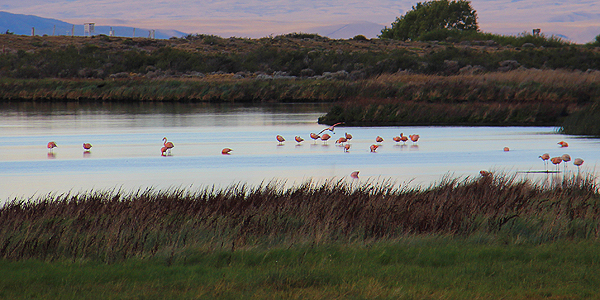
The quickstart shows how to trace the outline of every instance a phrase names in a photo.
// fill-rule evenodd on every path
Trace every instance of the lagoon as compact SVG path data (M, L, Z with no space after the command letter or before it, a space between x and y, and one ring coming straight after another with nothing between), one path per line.
M337 127L328 143L311 141L310 132L318 132L328 126L317 124L317 119L328 111L326 104L261 104L257 105L158 103L122 103L101 104L68 102L50 103L28 103L0 105L0 203L15 199L32 199L49 194L78 193L93 190L122 190L126 192L149 188L160 189L183 188L193 190L208 186L225 187L236 184L256 185L273 181L297 184L312 180L350 180L350 172L361 171L359 181L391 181L399 185L428 186L447 176L461 177L478 176L481 169L530 177L535 180L548 180L551 175L518 173L523 171L546 170L538 156L546 152L556 157L568 152L572 158L584 158L581 172L597 174L599 162L597 157L600 139L561 135L552 127L437 127L433 126ZM391 139L401 133L418 134L422 137L417 143L398 144ZM346 153L333 141L347 132L353 135L350 151ZM163 136L175 144L170 156L160 156ZM368 151L378 135L385 139L375 154ZM51 140L59 145L51 154L45 146ZM82 143L91 143L93 147L89 153L83 152ZM226 147L233 149L230 155L222 155L220 150ZM297 134L306 140L299 145L293 140ZM287 139L281 146L275 137L279 134ZM569 143L569 148L561 148L557 143L562 140ZM571 162L566 172L578 172ZM511 151L502 151L507 146Z

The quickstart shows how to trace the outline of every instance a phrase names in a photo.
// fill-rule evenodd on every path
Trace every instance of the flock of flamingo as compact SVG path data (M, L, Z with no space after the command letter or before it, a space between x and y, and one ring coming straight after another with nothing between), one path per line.
M546 173L554 172L559 173L559 166L562 162L566 173L567 163L572 160L570 154L564 154L560 156L552 157L546 152L538 157L544 162L546 169ZM330 126L317 133L310 133L310 137L315 143L320 139L325 145L331 137L330 134L323 132L328 131L334 133L335 127L344 123L340 122ZM348 152L351 146L349 142L352 138L351 134L346 133L334 142L342 147L344 152ZM400 135L391 139L397 143L405 143L410 139L415 145L421 137L417 134L406 136L400 132ZM167 156L171 154L171 150L175 145L164 137L163 140L163 146L161 149L161 156ZM384 140L381 136L377 136L375 140L377 144L373 144L369 147L371 152L376 152L378 148ZM49 154L53 154L54 150L57 146L56 142L52 141L46 145L49 150ZM578 167L578 174L580 166L585 162L580 158L575 158L572 163ZM83 143L84 153L89 153L92 147L91 143ZM277 134L276 139L281 146L285 141L285 137ZM479 175L486 177L491 176L491 172L485 170L481 170ZM233 149L229 148L223 148L221 153L228 156ZM561 148L565 148L569 146L567 142L561 141L557 143ZM556 171L549 171L549 161L553 163L556 167ZM303 138L299 136L295 136L294 140L299 144L303 142ZM354 171L349 176L353 178L358 178L359 171ZM509 147L504 147L504 151L509 151Z
M546 168L546 172L549 172L548 164L549 165L548 161L552 162L556 167L556 172L559 172L559 165L564 162L564 167L566 172L567 164L571 160L571 156L568 154L564 154L560 156L552 157L547 153L545 153L538 157L544 162ZM573 164L578 167L578 174L580 166L584 163L584 160L580 158L576 158L573 160ZM565 141L561 141L557 143L563 148L568 147L568 143L564 142Z

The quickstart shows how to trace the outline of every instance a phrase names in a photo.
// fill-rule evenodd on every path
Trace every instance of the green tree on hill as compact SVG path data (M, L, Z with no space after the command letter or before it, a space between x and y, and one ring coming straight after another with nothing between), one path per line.
M401 40L417 40L422 34L436 30L478 31L477 15L475 10L471 6L470 1L460 0L456 1L440 0L435 0L422 3L420 2L404 15L398 18L391 24L391 28L386 27L381 32L380 38L396 39Z

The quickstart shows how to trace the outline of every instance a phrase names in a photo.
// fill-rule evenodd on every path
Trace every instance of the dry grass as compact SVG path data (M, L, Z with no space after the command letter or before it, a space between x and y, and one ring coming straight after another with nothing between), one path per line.
M343 181L331 181L324 183L308 183L288 188L276 182L255 187L238 184L222 190L208 188L195 192L179 190L165 191L145 190L127 194L121 191L96 192L74 195L50 195L42 199L13 201L0 208L0 257L10 259L40 258L44 259L69 258L94 258L110 262L136 256L141 257L173 254L190 247L208 251L254 247L286 246L297 244L325 244L335 242L366 242L392 239L418 234L433 234L469 236L475 234L505 235L511 239L518 238L533 241L549 241L570 238L597 239L600 233L600 194L593 178L566 179L553 186L545 186L507 176L463 180L447 178L437 185L426 188L410 188L384 183L349 184Z
M414 74L400 72L392 74L383 74L372 80L373 83L393 84L397 83L430 85L435 82L444 81L453 84L457 84L467 82L473 85L480 85L493 83L500 84L504 84L509 83L518 85L536 83L553 87L568 87L587 86L600 83L600 72L589 72L562 70L549 70L528 69L524 70L516 70L508 72L493 72L476 75L469 74L448 76L436 75Z

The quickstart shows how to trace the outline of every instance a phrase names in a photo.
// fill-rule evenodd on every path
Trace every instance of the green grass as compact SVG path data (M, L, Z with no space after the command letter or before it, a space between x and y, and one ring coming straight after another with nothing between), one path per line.
M276 182L255 187L236 185L223 189L208 188L195 192L180 190L162 191L144 190L126 194L121 191L52 195L37 199L16 199L0 207L0 299L380 299L595 299L600 283L600 239L600 197L596 178L587 175L558 179L546 184L500 174L462 179L449 177L425 189L396 186L388 182L375 182L352 185L343 181L319 183L308 182L295 187L286 187Z
M206 252L191 249L174 257L156 257L152 259L133 259L112 264L105 264L87 260L46 262L33 260L14 262L0 260L0 298L5 299L326 299L546 299L596 299L600 280L598 269L600 254L598 241L565 241L535 245L514 243L506 244L492 240L423 236L365 245L357 244L332 244L312 247L306 246L285 248Z

